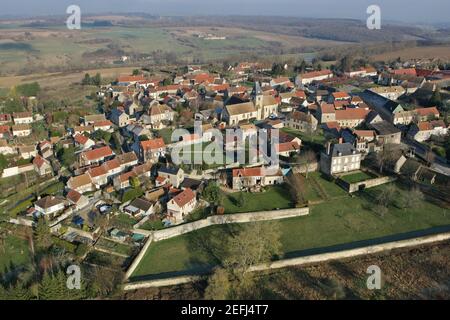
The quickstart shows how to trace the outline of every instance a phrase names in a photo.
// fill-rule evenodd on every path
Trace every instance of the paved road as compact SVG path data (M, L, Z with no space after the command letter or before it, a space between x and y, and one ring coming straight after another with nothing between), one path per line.
M408 138L404 138L402 142L413 148L414 148L415 152L416 155L425 160L426 160L427 156L428 148L427 146L416 141ZM439 156L435 155L433 162L431 165L431 168L438 172L439 172L448 176L450 176L450 167L447 163L446 159L443 158Z

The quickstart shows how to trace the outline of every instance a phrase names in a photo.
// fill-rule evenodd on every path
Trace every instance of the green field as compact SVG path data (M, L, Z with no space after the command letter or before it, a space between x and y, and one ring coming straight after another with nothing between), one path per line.
M362 192L353 197L348 196L340 197L312 206L309 216L280 220L282 234L281 239L284 257L293 257L305 254L305 250L314 250L319 253L323 248L341 245L344 249L346 244L409 232L450 225L450 210L424 200L419 207L411 209L401 209L391 206L385 215L381 216L371 210L374 204L374 197L381 191L382 187L376 187ZM133 274L131 279L153 278L203 272L209 269L218 262L217 256L210 247L220 247L220 242L231 229L240 227L236 225L227 225L210 227L177 237L152 244L142 261ZM406 194L407 190L401 190L401 194ZM332 186L328 185L328 191L332 190ZM367 245L373 243L368 240Z
M302 132L298 130L286 127L281 129L281 131L290 135L293 136L300 138L302 141L302 146L307 148L308 149L313 150L317 152L322 150L327 140L327 138L323 133L321 130L317 130L316 132L309 134Z
M376 176L372 174L365 172L359 171L357 172L345 175L340 177L341 179L342 180L350 184L356 183L364 181L375 178Z
M244 199L244 205L240 208L237 203L240 192L231 194L227 194L224 198L223 206L224 206L226 214L260 211L289 208L293 207L292 199L288 190L283 186L276 186L270 187L264 192L260 193L254 193L242 192Z
M22 239L15 236L7 236L4 240L3 244L0 248L0 274L4 273L8 269L13 266L23 265L29 262L31 257L28 246L28 242Z

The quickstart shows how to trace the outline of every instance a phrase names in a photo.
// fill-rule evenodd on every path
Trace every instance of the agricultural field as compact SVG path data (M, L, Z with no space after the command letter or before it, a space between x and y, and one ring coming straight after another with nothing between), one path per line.
M450 59L450 46L430 46L426 47L417 47L400 50L386 53L372 56L373 61L389 61L394 60L400 57L402 60L417 59L428 59L432 57L436 59L440 59L445 61Z
M338 186L317 176L313 176L329 198L311 206L311 212L308 216L279 220L283 256L278 258L286 258L341 249L347 249L361 245L368 245L385 241L399 240L405 237L424 235L440 227L447 228L450 224L450 210L423 199L417 207L407 209L390 206L388 212L383 215L373 211L374 200L384 186L370 189L361 192L355 196L346 195ZM213 226L170 239L154 243L149 248L144 258L133 273L131 280L158 278L186 274L193 274L207 271L219 261L218 254L212 249L221 247L220 242L224 235L232 231L240 225L228 225L224 226ZM404 196L408 191L399 187L399 196Z

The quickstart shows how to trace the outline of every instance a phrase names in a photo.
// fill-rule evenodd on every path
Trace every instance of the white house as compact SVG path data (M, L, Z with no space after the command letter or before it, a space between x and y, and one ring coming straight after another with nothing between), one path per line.
M167 213L170 218L175 219L176 222L182 222L184 217L190 213L195 209L197 202L196 196L194 192L189 188L187 188L168 202L167 205Z
M36 201L34 204L36 211L44 215L48 215L56 213L61 211L65 209L65 204L64 200L53 196L47 196Z

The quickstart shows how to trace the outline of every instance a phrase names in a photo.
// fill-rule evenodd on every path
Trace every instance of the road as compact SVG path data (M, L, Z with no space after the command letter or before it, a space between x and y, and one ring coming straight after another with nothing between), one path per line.
M416 155L426 161L427 158L428 148L427 146L416 141L408 138L403 138L402 142L414 149ZM439 156L435 155L432 163L430 167L436 171L445 175L450 176L450 167L447 163L446 159L443 158Z

